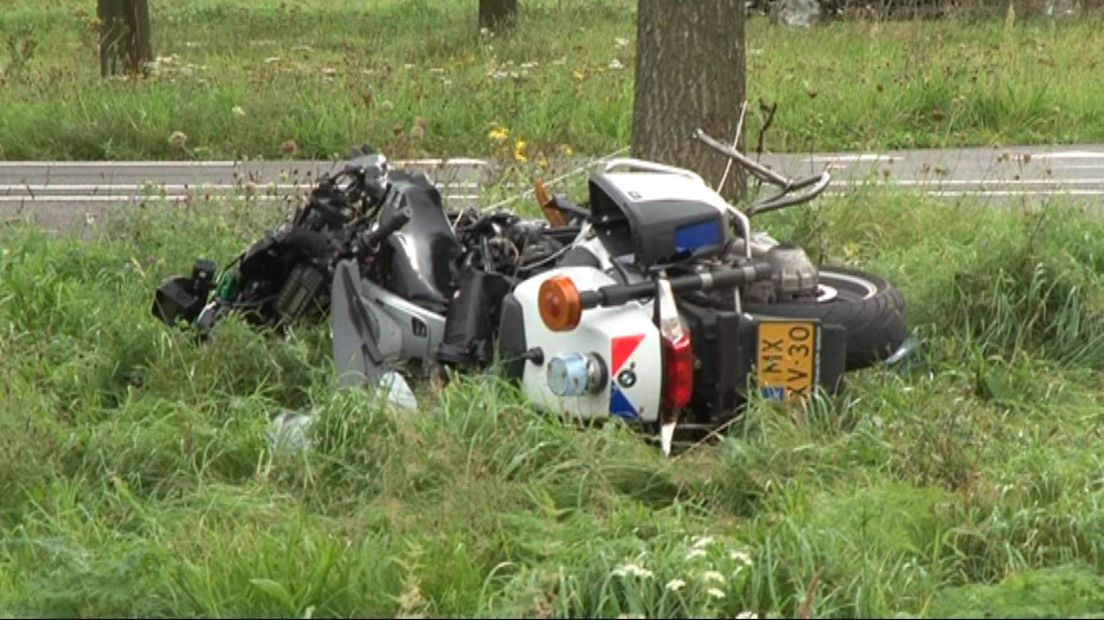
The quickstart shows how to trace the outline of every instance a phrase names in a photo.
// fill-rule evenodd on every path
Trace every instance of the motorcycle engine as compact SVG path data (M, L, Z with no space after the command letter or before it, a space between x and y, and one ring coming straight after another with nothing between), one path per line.
M744 291L744 300L756 304L765 304L817 295L819 281L818 271L802 248L789 244L773 244L768 247L758 248L753 245L753 256L758 259L767 261L772 266L772 276L770 280L760 282L752 285Z

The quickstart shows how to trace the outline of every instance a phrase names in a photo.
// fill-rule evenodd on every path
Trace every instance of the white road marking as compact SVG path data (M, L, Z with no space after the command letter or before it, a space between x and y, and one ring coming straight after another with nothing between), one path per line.
M975 185L984 187L989 186L995 187L1004 186L1042 186L1057 187L1083 185L1104 185L1104 177L1097 178L1043 179L999 179L995 178L983 179L897 179L865 181L861 180L837 180L830 183L831 187L859 185L893 185L906 187L947 186L968 186Z
M867 153L861 154L816 155L808 156L807 160L829 162L851 162L874 161L882 161L893 162L902 159L901 157L887 154ZM801 159L801 155L794 155L796 158Z
M1100 170L1104 171L1104 162L1097 164L1071 164L1059 163L1052 166L1052 170Z
M0 161L0 169L25 167L42 168L122 168L130 167L143 168L201 168L234 167L254 165L321 166L329 165L333 167L339 166L343 161L257 160L239 160L235 161L50 161ZM426 158L422 159L398 160L389 161L390 167L423 167L462 166L483 167L490 166L489 161L475 158Z
M1104 196L1104 188L1100 189L1094 189L1046 190L945 190L925 191L925 195L933 197L961 197L970 196L993 197L1040 196L1052 196L1056 197L1073 196ZM823 196L836 197L846 197L851 193L843 191L827 191Z
M93 203L110 203L123 204L156 201L170 201L181 202L189 200L189 195L170 195L165 196L155 195L150 196L88 195L44 195L36 197L22 196L0 195L0 203L24 203L28 204L41 203L80 203L84 202ZM240 198L247 200L293 200L294 196L262 195L255 195L247 197L218 196L223 199ZM475 200L480 198L480 194L444 194L443 197L447 200Z
M1104 159L1104 152L1080 151L1069 151L1067 152L1041 153L1035 154L1030 154L1032 158L1047 159Z
M307 183L302 184L256 183L249 182L238 184L160 184L152 182L137 184L53 184L49 183L21 184L0 184L0 192L66 192L85 191L92 195L109 192L154 190L169 192L180 192L194 190L247 190L249 185L255 190L286 190L309 189L315 185ZM449 189L459 188L468 189L479 188L480 184L473 182L438 183L438 187Z

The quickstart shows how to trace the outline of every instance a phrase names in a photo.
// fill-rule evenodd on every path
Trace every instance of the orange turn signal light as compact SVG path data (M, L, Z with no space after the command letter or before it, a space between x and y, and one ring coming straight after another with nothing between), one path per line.
M571 279L565 276L553 276L542 283L538 292L538 306L541 318L548 329L555 332L568 331L575 328L580 322L582 307L579 293Z

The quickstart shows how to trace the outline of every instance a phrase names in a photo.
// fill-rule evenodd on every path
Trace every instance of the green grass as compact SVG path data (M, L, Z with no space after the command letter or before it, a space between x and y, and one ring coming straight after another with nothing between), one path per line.
M97 38L91 2L8 0L0 14L0 159L160 159L343 156L351 146L369 142L396 157L451 154L512 158L517 139L524 140L528 159L555 158L569 152L600 154L626 145L630 134L635 30L635 1L532 0L523 3L521 24L513 35L491 38L477 33L474 1L320 0L153 0L155 52L166 59L157 74L143 81L101 80L98 75ZM763 122L757 102L779 103L777 120L765 138L769 149L792 151L925 146L1104 141L1098 54L1104 42L1101 14L1094 11L1073 21L1018 20L1009 28L1001 18L906 22L833 22L808 31L783 29L760 17L749 20L747 40L751 138ZM502 143L487 138L497 124L510 130ZM186 142L169 144L174 131L185 134Z
M669 460L617 424L584 431L528 409L514 388L489 376L460 377L438 394L424 394L420 412L393 411L364 391L334 391L325 325L302 324L282 338L228 320L207 344L160 325L148 314L152 290L162 277L185 270L196 252L226 261L284 213L236 204L137 210L86 242L19 225L0 229L0 599L0 615L167 616L523 615L528 616L732 616L747 611L775 616L968 615L1100 615L1104 558L1104 487L1100 485L1104 348L1104 223L1062 204L1028 210L870 190L805 211L764 217L763 224L833 262L849 262L891 278L905 293L913 326L927 345L907 369L855 372L844 394L795 411L756 401L723 441ZM264 434L270 417L284 408L317 412L313 450L300 456L269 452Z

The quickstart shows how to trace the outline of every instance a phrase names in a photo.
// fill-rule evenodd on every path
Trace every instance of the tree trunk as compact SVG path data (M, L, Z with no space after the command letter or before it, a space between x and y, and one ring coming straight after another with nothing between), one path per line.
M493 31L511 27L516 23L518 11L518 0L479 0L479 27L489 29Z
M145 72L145 64L152 60L149 6L148 0L97 0L97 14L101 24L100 55L101 76L105 77L119 73L138 74Z
M728 160L691 138L692 131L698 127L719 140L731 142L735 135L745 91L744 0L639 0L632 145L633 156L693 169L714 186L721 181ZM742 170L734 164L721 193L731 201L743 198L746 186Z

